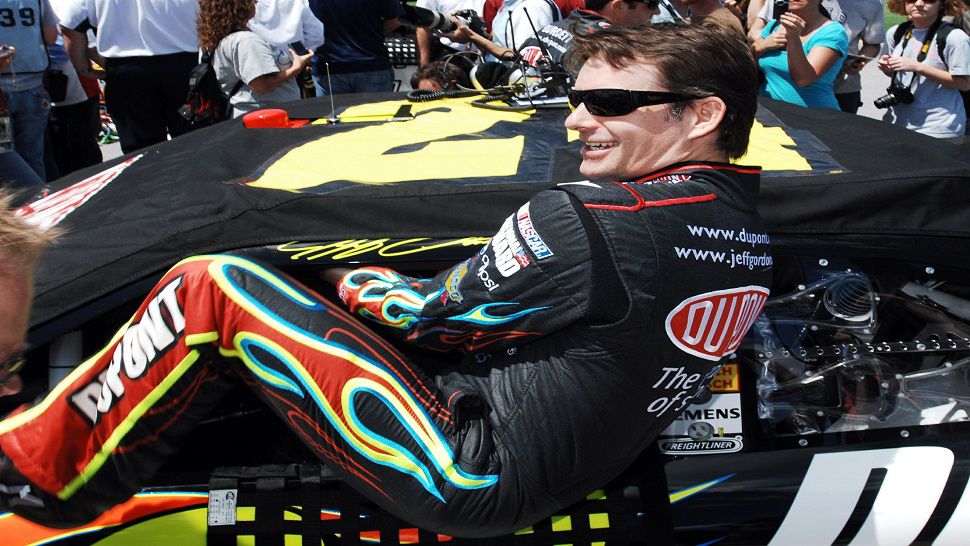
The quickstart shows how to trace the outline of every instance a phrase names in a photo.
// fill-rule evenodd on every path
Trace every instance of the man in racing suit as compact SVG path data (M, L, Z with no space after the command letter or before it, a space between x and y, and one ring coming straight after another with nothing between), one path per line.
M630 30L611 29L576 42L585 62L570 100L575 109L565 124L583 140L581 172L591 179L542 192L510 214L491 241L471 257L431 279L410 278L381 267L327 273L352 313L390 327L410 342L433 349L466 351L466 358L456 367L430 377L358 320L287 277L243 258L207 255L183 261L167 273L110 345L81 365L41 402L0 422L0 500L15 513L49 525L78 523L125 499L156 471L187 431L206 415L235 377L247 383L332 470L382 508L418 526L457 536L491 536L515 531L577 501L624 470L687 405L740 342L768 296L770 256L736 234L764 232L755 207L760 169L725 163L744 153L756 106L756 68L745 44L707 28L680 27Z

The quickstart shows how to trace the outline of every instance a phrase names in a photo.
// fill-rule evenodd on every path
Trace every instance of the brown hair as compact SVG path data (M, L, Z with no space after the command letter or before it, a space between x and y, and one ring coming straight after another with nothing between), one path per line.
M214 51L221 40L233 32L247 28L247 23L251 19L254 0L200 0L196 20L199 45L202 50L210 53Z
M697 25L658 25L624 28L611 27L589 36L575 36L565 64L575 73L588 58L596 56L617 69L636 63L649 64L656 68L666 85L666 90L701 96L716 96L722 99L726 106L725 116L718 128L717 147L731 158L741 157L746 152L757 106L757 67L747 44L737 32ZM686 102L669 106L669 113L674 117L690 104Z
M14 215L11 211L13 200L12 194L6 191L0 190L0 264L13 264L21 267L31 273L43 249L58 236L58 231L53 229L44 230L33 225L23 218Z
M968 9L965 3L961 0L936 0L942 3L940 10L940 16L958 16ZM887 0L886 5L889 11L902 16L907 16L905 9L906 0Z

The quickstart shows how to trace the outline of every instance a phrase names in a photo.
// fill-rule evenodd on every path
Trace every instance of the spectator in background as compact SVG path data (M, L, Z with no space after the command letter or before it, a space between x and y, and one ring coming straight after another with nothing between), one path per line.
M253 0L200 0L197 25L200 49L212 54L212 65L222 90L230 99L235 116L240 116L247 112L301 99L300 92L294 79L311 62L313 51L300 55L290 48L288 55L245 27L254 15L256 8Z
M13 149L33 170L41 181L46 181L46 171L44 163L45 147L45 136L51 104L49 96L44 86L44 72L48 69L49 63L46 46L55 42L56 38L57 19L47 0L0 0L0 6L9 17L2 20L2 41L16 52L0 70L0 88L4 94L12 132Z
M845 16L843 23L849 42L847 59L836 79L834 86L836 98L842 111L855 114L861 104L861 78L859 73L868 61L878 55L882 46L885 26L882 4L879 0L840 0L840 6Z
M188 74L198 61L198 40L194 24L198 0L64 0L59 8L66 48L80 76L92 76L88 52L87 29L96 29L96 47L105 60L105 99L107 108L117 128L123 152L129 153L184 133L189 129L188 122L179 115L178 110L184 103L188 90Z
M492 33L492 23L498 11L505 2L502 0L485 0L482 15L483 20L485 21L488 32ZM573 10L580 9L585 7L585 0L554 0L558 8L563 19L567 18Z
M684 0L690 11L689 21L694 24L697 24L717 27L737 33L743 39L746 35L745 30L741 23L740 19L730 10L722 5L720 0Z
M773 19L779 19L775 14L775 8L776 0L751 0L747 7L747 25L749 38L753 41L759 39L763 28ZM820 9L825 16L834 21L842 23L845 17L841 9L839 0L822 0Z
M65 87L63 97L54 95L54 91L49 89L53 101L48 129L50 138L52 155L60 176L65 176L79 169L100 163L103 159L98 139L100 130L99 99L100 89L96 79L79 78L64 48L62 39L59 35L57 42L48 48L52 69L64 74Z
M657 0L586 0L585 7L573 10L567 18L539 29L538 36L526 40L520 47L518 54L529 64L536 65L544 55L543 48L548 52L553 63L560 65L571 46L574 34L589 35L614 25L622 27L648 24L658 12ZM472 41L484 51L499 59L515 59L516 51L499 45L475 34L461 24L455 34L458 39L466 39ZM539 39L543 47L539 48Z
M290 43L301 42L307 49L317 51L324 44L324 25L311 11L307 0L257 0L256 14L247 27L279 50L285 52L289 50ZM309 87L312 95L312 74L309 67L296 76L296 82L303 98L308 98L304 92Z
M434 36L431 30L424 28L416 28L416 35L417 46L420 66L424 66L446 55L462 51L475 51L473 44L455 42L445 36ZM417 6L423 8L442 13L447 15L459 10L471 9L481 16L484 8L484 0L417 0Z
M327 30L327 41L314 58L314 77L318 94L385 92L393 91L394 73L384 41L385 34L394 31L400 24L398 17L404 13L398 0L310 0L310 8Z
M828 18L821 9L821 0L791 0L788 12L781 15L780 19L773 20L761 31L761 37L752 44L752 50L766 79L760 93L772 98L811 108L839 109L835 98L833 84L844 60L848 47L848 40L842 26Z
M913 95L911 104L898 104L888 107L883 120L937 138L959 137L964 134L967 115L960 91L970 90L970 39L965 32L956 28L950 29L941 49L937 34L938 22L944 15L958 15L965 7L957 0L889 0L887 6L894 13L907 16L912 24L901 39L896 40L897 26L887 30L885 54L879 58L878 67L891 78L892 84Z
M10 119L4 93L0 92L0 188L23 188L42 185L43 181L38 177L36 173L13 148ZM0 45L0 70L4 69L13 62L16 52L12 45Z
M558 6L551 0L505 0L503 4L498 10L492 22L492 40L499 45L516 51L523 47L527 40L535 37L536 31L562 19Z

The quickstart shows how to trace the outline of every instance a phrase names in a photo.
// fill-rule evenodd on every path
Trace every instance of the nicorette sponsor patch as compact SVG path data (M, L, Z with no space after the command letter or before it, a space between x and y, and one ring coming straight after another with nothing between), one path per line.
M708 360L717 361L734 351L740 344L745 334L761 312L769 293L769 289L759 286L748 286L705 293L688 298L675 307L667 316L665 326L668 337L678 348L691 355Z
M554 255L553 251L548 247L534 226L531 219L528 202L521 206L516 215L519 232L526 243L537 259L541 260Z

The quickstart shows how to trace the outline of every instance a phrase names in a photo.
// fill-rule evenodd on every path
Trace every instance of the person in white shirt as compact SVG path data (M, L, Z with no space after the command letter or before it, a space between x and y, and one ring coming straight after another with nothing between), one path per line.
M434 36L431 30L424 28L416 28L416 35L420 66L425 66L447 54L462 51L475 51L474 45L469 43L458 43L445 36ZM483 13L485 0L418 0L416 6L449 15L456 11L470 9L476 12L480 17Z
M311 11L307 0L257 0L255 16L249 21L248 28L266 41L282 51L287 51L291 43L302 42L307 49L318 50L325 42L324 25Z
M249 21L248 28L278 50L284 52L290 51L290 44L300 42L309 50L318 50L324 43L324 24L312 13L307 0L257 0L255 16ZM312 78L312 74L308 68L296 76L295 81L302 98L314 97Z
M561 19L561 14L556 4L551 0L505 0L492 22L492 39L495 43L513 50L519 50L528 38L533 38L538 30Z
M190 128L177 111L184 104L188 90L188 74L198 61L198 42L195 29L197 0L66 0L62 3L61 24L67 49L80 75L90 74L91 70L87 58L87 39L85 31L91 28L96 29L96 48L105 59L105 104L118 130L122 151L128 153L182 134Z
M875 57L880 53L884 39L884 17L882 3L878 0L839 0L845 19L842 23L849 39L848 57L834 84L835 95L841 110L850 113L856 113L861 103L861 79L859 72L871 58Z

